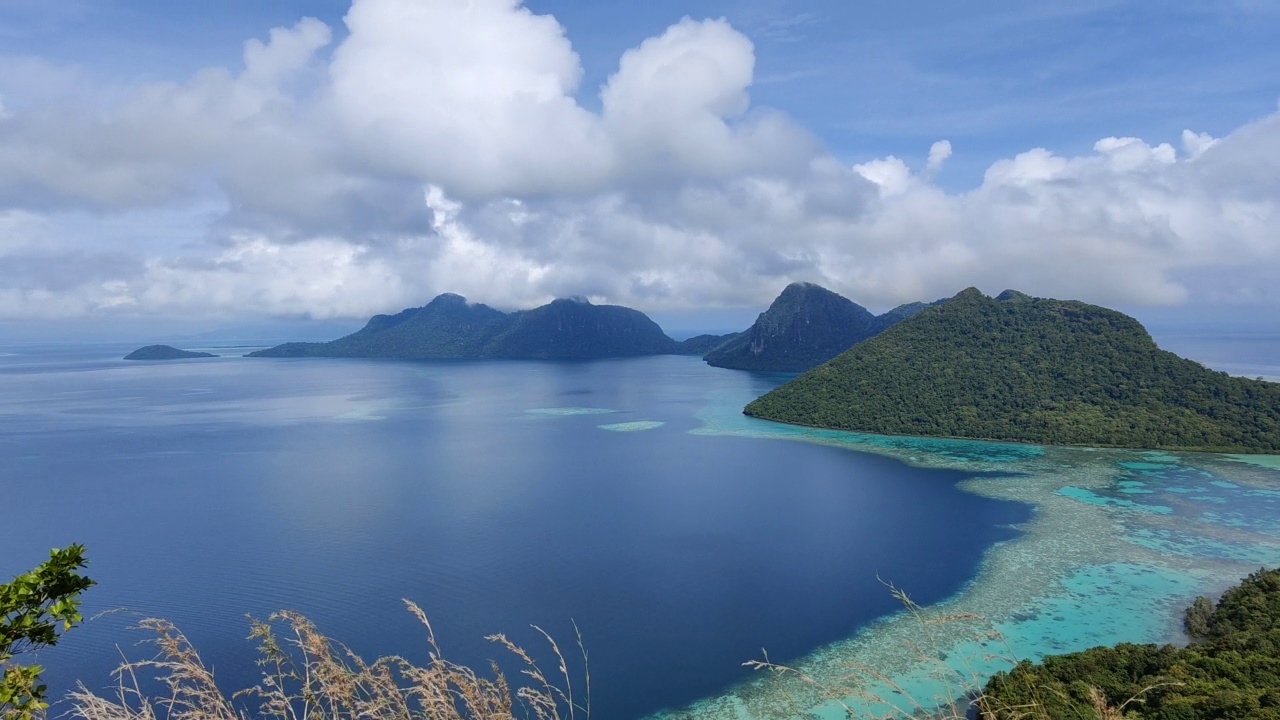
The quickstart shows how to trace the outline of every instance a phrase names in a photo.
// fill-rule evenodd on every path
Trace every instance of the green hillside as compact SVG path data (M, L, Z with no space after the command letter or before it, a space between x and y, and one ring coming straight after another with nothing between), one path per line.
M254 357L363 357L419 359L444 359L478 357L490 340L510 325L510 316L486 305L469 303L459 295L448 293L438 296L424 307L407 309L394 315L378 315L371 318L364 328L348 336L324 343L289 343L249 354Z
M662 332L660 327L643 313L623 306L595 305L583 300L561 299L540 307L512 314L512 323L486 344L482 353L484 357L523 359L577 359L636 356L675 353L677 343Z
M979 703L984 717L996 720L1027 718L1132 718L1136 720L1191 720L1213 718L1240 720L1280 720L1280 572L1273 570L1255 573L1227 592L1217 604L1202 597L1186 612L1186 628L1193 641L1188 647L1123 644L1044 658L1043 663L1022 662L1011 671L999 673L988 682Z
M888 434L956 437L1055 444L1274 453L1280 451L1280 384L1231 377L1159 349L1137 320L1108 309L1079 302L1035 298L1009 291L994 300L971 288L943 303L930 307L749 404L743 412L751 416L798 424Z
M741 333L732 333L723 335L707 334L702 334L677 342L676 354L704 356L711 351L737 337Z

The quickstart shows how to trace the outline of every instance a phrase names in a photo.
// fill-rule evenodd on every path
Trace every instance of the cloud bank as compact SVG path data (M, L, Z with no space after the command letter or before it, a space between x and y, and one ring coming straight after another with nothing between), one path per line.
M361 316L421 303L445 290L504 307L521 307L572 294L654 310L763 305L791 280L817 281L873 307L949 295L968 285L1109 303L1242 302L1280 304L1266 277L1280 276L1280 111L1218 138L1188 129L1176 146L1133 138L1101 138L1089 154L1067 157L1037 147L991 164L977 188L947 192L935 180L957 148L940 138L917 169L892 156L855 164L841 161L793 117L750 103L756 53L750 39L722 19L683 19L624 53L593 103L583 103L582 64L561 24L512 0L354 0L340 45L327 25L311 18L246 42L240 68L210 67L183 81L98 89L74 69L43 58L0 58L0 319L129 315L215 316L260 315ZM1239 283L1220 280L1245 267Z

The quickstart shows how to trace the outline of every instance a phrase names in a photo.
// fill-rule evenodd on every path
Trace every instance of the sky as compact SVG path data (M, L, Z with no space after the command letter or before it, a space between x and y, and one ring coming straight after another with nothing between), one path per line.
M1280 3L1269 0L864 3L847 0L360 0L175 2L168 0L0 0L0 333L34 327L160 327L197 332L236 323L341 323L421 304L450 291L504 309L531 307L564 295L635 307L682 328L727 329L752 317L791 281L818 282L874 310L952 295L968 286L1096 302L1175 324L1251 321L1280 326L1280 74Z

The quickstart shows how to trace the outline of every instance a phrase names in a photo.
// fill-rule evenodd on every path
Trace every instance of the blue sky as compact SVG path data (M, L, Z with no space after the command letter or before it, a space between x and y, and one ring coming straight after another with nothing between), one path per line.
M746 0L731 1L536 0L525 4L536 12L553 14L566 28L586 69L578 97L584 104L598 106L597 90L614 70L621 53L683 17L725 17L756 43L758 68L752 95L756 103L786 110L819 134L835 153L853 163L891 154L922 163L931 142L947 137L956 149L942 183L955 189L975 184L990 161L1038 145L1069 154L1087 150L1099 138L1112 135L1174 142L1186 127L1218 136L1276 109L1280 84L1280 3L1257 0L1206 2L1075 1L1062 3L976 2L857 3L848 1ZM46 56L80 63L109 82L123 78L179 80L208 65L237 65L243 41L308 15L320 18L342 35L342 18L350 4L342 0L181 2L146 0L78 2L7 0L0 4L0 31L6 53Z
M995 293L1004 285L1130 307L1200 305L1267 309L1280 302L1268 278L1280 266L1275 198L1280 162L1273 157L1280 78L1280 4L1253 0L1215 2L899 3L736 1L484 0L485 12L458 16L445 0L426 1L411 22L399 0L358 0L365 22L358 34L344 23L350 2L0 1L0 157L18 158L0 172L0 270L0 318L202 316L349 317L421 302L446 289L510 308L570 293L675 314L759 307L790 279L820 281L873 308L946 294L973 283ZM246 70L246 41L276 48L261 78ZM600 92L628 56L636 60L609 107ZM523 83L540 95L534 115L507 102ZM665 67L690 74L646 86ZM203 304L183 283L224 298ZM463 138L469 126L495 135Z

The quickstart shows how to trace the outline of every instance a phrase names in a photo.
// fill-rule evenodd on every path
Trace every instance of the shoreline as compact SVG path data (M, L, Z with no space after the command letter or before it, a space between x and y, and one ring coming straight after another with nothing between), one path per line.
M1280 503L1280 456L1052 446L959 439L912 438L820 429L755 419L733 409L740 398L715 397L697 416L704 424L691 433L799 440L891 457L915 466L958 470L976 475L958 483L962 490L987 497L1028 503L1034 508L1031 518L1020 526L1023 536L992 545L974 577L951 597L921 609L925 617L953 617L952 624L926 625L904 609L874 621L851 636L813 651L790 666L828 688L845 688L853 671L865 680L861 690L843 693L841 701L868 714L934 706L1012 664L1006 654L1026 659L1118 642L1183 642L1181 615L1196 595L1217 593L1264 563L1280 564L1280 525L1252 526L1221 509L1274 493ZM655 720L768 720L808 715L841 718L845 709L827 694L793 675L760 674L711 698L650 716ZM977 640L994 629L1003 640ZM1017 476L975 476L992 470ZM1181 487L1170 485L1166 478L1176 476ZM1184 536L1195 540L1187 551ZM932 648L922 654L911 648Z

